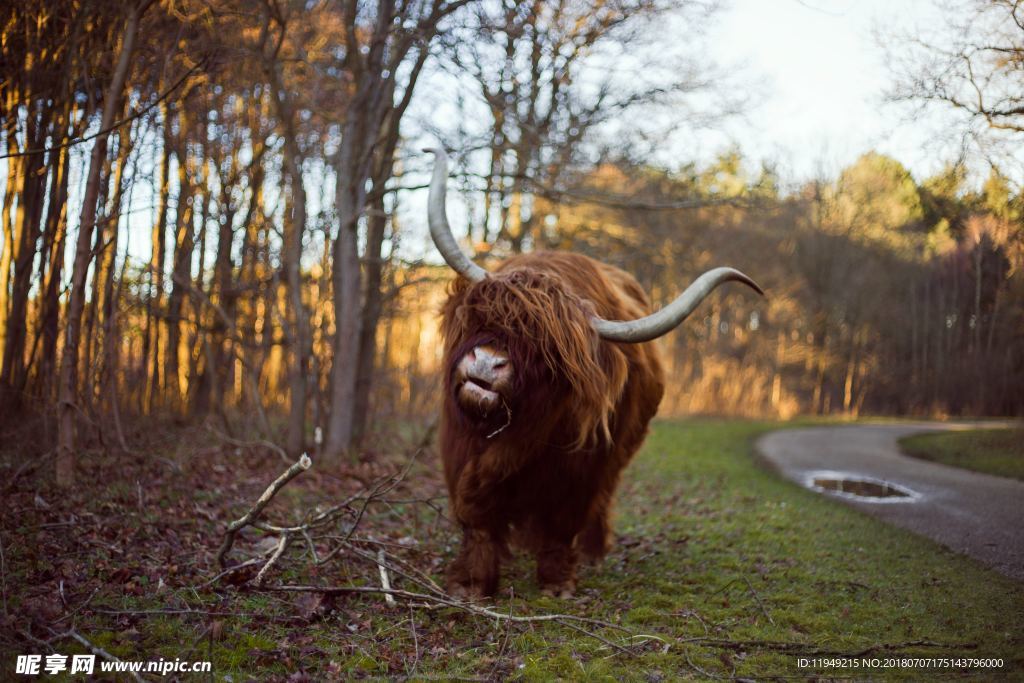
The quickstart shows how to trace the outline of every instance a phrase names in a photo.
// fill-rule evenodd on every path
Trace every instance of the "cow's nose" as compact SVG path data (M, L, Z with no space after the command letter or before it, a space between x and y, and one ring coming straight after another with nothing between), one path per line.
M462 363L467 377L471 379L492 385L500 380L507 379L511 372L511 366L508 358L504 353L484 346L474 348L464 357Z

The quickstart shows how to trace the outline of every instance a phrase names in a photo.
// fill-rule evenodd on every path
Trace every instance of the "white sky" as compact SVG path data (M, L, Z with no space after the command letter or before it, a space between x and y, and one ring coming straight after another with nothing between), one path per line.
M721 65L744 64L747 81L756 88L758 104L741 121L727 126L726 138L737 143L747 159L756 162L764 159L777 161L784 181L803 180L822 170L830 176L871 148L887 154L906 164L918 180L939 170L945 160L929 144L931 127L906 121L907 109L883 103L883 94L893 79L884 62L884 52L874 35L876 28L905 31L937 19L931 0L731 0L718 17L717 26L708 34L712 57ZM702 155L715 151L713 141L722 139L711 134Z

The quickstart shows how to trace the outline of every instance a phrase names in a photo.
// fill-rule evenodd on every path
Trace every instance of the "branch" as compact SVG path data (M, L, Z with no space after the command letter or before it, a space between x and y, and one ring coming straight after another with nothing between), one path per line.
M81 635L73 629L61 634L57 634L51 630L57 638L71 638L77 641L93 654L111 662L121 662L122 660L103 649L95 645ZM137 673L133 671L127 671L133 679L141 683L144 679Z
M262 511L270 502L280 489L295 477L311 467L312 462L308 455L304 454L272 483L268 487L249 511L241 518L231 523L226 530L223 542L217 556L218 563L223 569L226 565L226 556L233 545L236 534L243 528L252 524Z
M352 594L385 594L407 600L420 601L429 605L450 607L474 614L508 622L529 623L570 621L609 628L632 634L629 629L619 625L596 619L566 614L549 614L518 616L500 612L456 599L449 596L436 596L397 589L386 589L373 586L323 586L279 584L271 586L263 586L260 590L291 593L321 593L327 595Z
M90 135L72 140L53 146L0 155L0 159L25 156L50 152L80 144L107 134L114 130L143 116L157 106L166 99L185 82L192 73L204 66L208 59L204 56L197 64L190 69L173 85L156 99L138 111Z

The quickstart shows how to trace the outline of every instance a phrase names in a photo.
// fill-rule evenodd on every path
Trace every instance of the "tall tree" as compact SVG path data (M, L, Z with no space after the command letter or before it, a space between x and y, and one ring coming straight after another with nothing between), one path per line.
M287 179L288 201L284 223L282 253L282 266L287 294L287 317L290 327L291 362L288 369L289 401L289 416L285 441L287 451L295 457L305 449L307 387L312 349L309 315L303 297L301 261L307 226L307 197L303 179L303 152L300 146L297 114L292 95L284 84L280 54L289 29L290 13L279 5L268 0L264 5L265 17L260 47L264 72L267 77L283 143L283 165Z
M385 144L384 171L376 178L372 177L374 158L382 143L397 135L429 51L430 42L438 34L440 23L470 0L432 0L423 4L384 0L364 5L354 0L345 0L342 9L342 19L345 30L345 57L341 64L351 85L350 99L341 128L341 141L333 163L336 177L335 200L338 228L333 245L332 277L335 330L329 387L330 403L324 452L334 458L352 446L356 422L356 391L360 351L362 294L366 284L360 271L359 238L360 222L366 211L370 192L381 193L393 170ZM373 181L381 184L368 188Z
M102 113L90 160L79 222L65 332L59 390L58 419L58 438L56 462L56 480L59 486L68 487L74 483L75 418L78 407L78 370L82 315L85 305L85 290L87 273L92 259L91 240L96 225L96 207L99 196L101 170L105 162L108 138L113 126L115 114L120 110L142 17L153 1L143 0L129 5L125 8L124 27L120 37L117 62L104 91Z

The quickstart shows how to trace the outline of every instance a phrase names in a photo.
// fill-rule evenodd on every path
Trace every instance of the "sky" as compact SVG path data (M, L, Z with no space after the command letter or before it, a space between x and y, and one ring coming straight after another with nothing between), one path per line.
M749 86L753 104L742 117L724 123L719 129L693 132L670 156L676 160L708 163L730 146L738 146L752 171L763 161L773 162L785 189L792 189L811 177L832 177L862 154L875 149L904 163L919 181L939 171L951 157L932 144L934 131L941 126L943 115L938 113L926 120L908 120L908 109L884 103L883 94L893 81L885 62L885 53L876 36L879 27L885 31L910 31L916 26L934 25L937 18L933 0L723 0L723 6L707 34L708 58L737 76L736 82ZM128 217L133 253L148 254L152 201L147 189L141 187L136 200L142 209ZM409 206L421 206L426 197L410 196ZM463 207L449 201L454 219ZM90 144L75 151L87 155ZM0 178L7 172L3 163Z
M909 121L907 108L884 103L884 91L893 83L883 49L875 36L876 30L909 30L936 20L934 5L930 0L729 0L708 36L710 57L722 65L742 64L745 72L742 78L753 85L756 105L742 119L726 126L724 133L709 133L700 153L710 155L724 143L736 143L748 159L777 161L784 180L804 180L822 171L831 176L865 152L873 149L890 155L907 165L918 180L940 170L943 161L929 142L937 120Z

